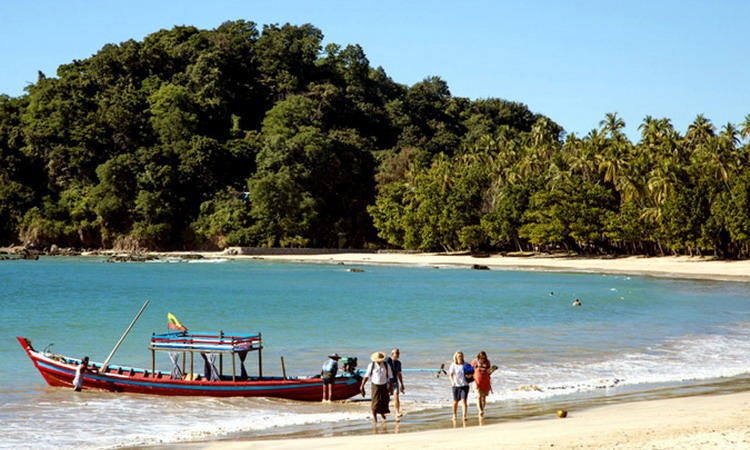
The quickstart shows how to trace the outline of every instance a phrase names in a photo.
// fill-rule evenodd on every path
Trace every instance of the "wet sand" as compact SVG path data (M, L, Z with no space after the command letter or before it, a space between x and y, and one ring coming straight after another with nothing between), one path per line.
M393 433L395 425L392 421L386 425L390 434L340 437L206 443L199 446L220 450L254 448L275 449L330 448L361 448L372 445L386 449L415 448L445 449L452 448L568 449L613 448L635 449L714 448L730 449L750 448L750 422L746 419L750 413L750 391L736 394L688 397L627 403L601 407L579 412L571 411L566 419L551 418L540 420L530 420L480 426L463 427L460 420L454 429L444 429L397 434Z

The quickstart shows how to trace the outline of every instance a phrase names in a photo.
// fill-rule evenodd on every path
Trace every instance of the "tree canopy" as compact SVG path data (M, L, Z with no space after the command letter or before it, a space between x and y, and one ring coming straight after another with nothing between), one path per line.
M360 45L323 44L323 32L312 25L265 25L238 19L207 31L184 25L104 48L89 58L60 66L54 78L41 73L20 97L0 96L0 242L40 246L171 249L247 246L388 247L428 250L564 250L599 253L709 253L727 257L750 256L750 166L748 162L750 119L718 129L700 114L682 135L664 118L646 117L640 125L641 138L633 143L623 134L624 120L610 113L586 136L567 135L559 125L523 104L496 98L472 100L453 96L445 80L432 76L409 87L392 80L381 67L372 67Z

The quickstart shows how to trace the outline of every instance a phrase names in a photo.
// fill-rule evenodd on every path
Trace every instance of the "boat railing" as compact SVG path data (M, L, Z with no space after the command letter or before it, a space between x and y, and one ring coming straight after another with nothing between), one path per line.
M237 376L235 356L239 354L240 360L240 367L244 374L244 362L245 356L248 352L257 351L258 355L258 373L261 378L263 374L262 352L263 348L261 333L252 334L238 333L226 333L222 332L215 333L178 331L161 334L152 334L149 349L151 350L152 372L155 367L155 351L183 352L182 365L182 372L186 374L186 355L190 355L190 374L194 374L194 353L219 353L219 375L223 376L223 354L231 355L232 381L236 380Z
M205 353L223 352L228 353L262 350L262 338L260 333L256 334L223 334L225 333L212 334L199 332L195 333L180 332L155 335L151 336L151 349L165 351L193 351Z

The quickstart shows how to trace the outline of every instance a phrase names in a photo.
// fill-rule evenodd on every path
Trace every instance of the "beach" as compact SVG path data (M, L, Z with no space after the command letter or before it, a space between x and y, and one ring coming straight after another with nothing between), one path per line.
M626 403L573 412L565 419L528 420L482 426L469 426L464 429L445 429L395 434L393 421L387 426L388 434L378 434L377 445L386 448L499 448L641 448L662 449L685 448L750 448L750 425L747 420L750 409L750 392L726 395L710 395ZM688 256L601 258L537 256L531 257L490 256L479 258L468 255L450 255L434 253L340 253L342 254L233 256L233 258L262 258L271 260L320 263L432 265L465 266L484 265L491 269L504 269L600 272L724 280L750 281L750 261L730 261ZM361 436L236 442L216 444L208 447L221 450L251 448L285 449L308 448L355 448L373 444L373 435Z
M297 262L359 264L385 264L427 266L449 266L470 267L476 265L483 265L491 269L522 270L571 271L623 274L633 274L723 280L750 281L750 260L721 260L709 257L671 256L649 257L643 256L609 257L559 256L548 255L514 256L489 255L480 257L464 254L383 252L373 253L318 253L304 254L291 251L287 254L281 253L264 253L261 248L251 254L235 255L230 252L152 252L152 254L169 256L182 254L201 255L205 258L260 259Z
M556 418L520 421L482 426L476 426L476 418L472 417L473 426L456 429L444 429L393 435L394 422L387 425L390 434L328 438L222 442L204 446L212 449L223 450L253 448L276 449L326 448L333 449L360 448L373 445L379 448L397 449L418 448L430 449L475 448L538 449L546 448L563 449L586 449L601 448L636 449L716 448L731 449L750 448L750 424L747 419L750 412L750 392L736 394L689 397L618 404L578 412L573 410L565 420Z
M474 257L467 255L392 253L361 253L262 254L240 255L210 252L153 253L148 261L118 264L106 263L109 253L80 257L43 255L36 261L4 261L1 271L7 282L0 285L5 318L0 330L7 335L28 337L42 350L54 342L53 352L104 360L121 329L146 298L153 302L119 350L114 362L135 367L151 366L146 337L165 328L166 313L173 313L190 329L202 331L263 332L265 375L281 374L280 357L284 356L290 376L314 375L329 352L358 358L364 370L370 353L400 346L405 369L429 371L406 372L404 402L407 413L397 431L394 421L375 431L385 447L465 447L464 441L480 440L471 446L518 448L646 446L660 448L742 445L743 430L734 417L746 414L745 397L726 396L750 391L747 363L750 358L750 293L741 270L747 263L678 258ZM7 376L7 390L0 394L0 419L6 427L0 447L17 447L34 438L38 448L167 447L228 445L332 447L370 444L374 435L365 398L325 405L260 398L161 397L49 388L14 342L0 347L0 368ZM479 428L472 393L468 430L451 430L448 380L434 373L458 349L472 356L483 349L498 367L484 425ZM89 423L83 433L67 433L83 416L106 416L114 405L119 409L117 420ZM51 328L47 323L29 323L28 316L43 307L51 323L70 325ZM571 411L568 419L555 419L554 412L560 408ZM160 369L170 369L167 357L156 360ZM583 307L571 308L571 299L581 297ZM257 361L252 359L248 371L258 373ZM98 321L81 320L95 310ZM477 263L491 270L467 270ZM101 330L101 323L111 323L115 329ZM674 414L682 410L701 411L697 414Z

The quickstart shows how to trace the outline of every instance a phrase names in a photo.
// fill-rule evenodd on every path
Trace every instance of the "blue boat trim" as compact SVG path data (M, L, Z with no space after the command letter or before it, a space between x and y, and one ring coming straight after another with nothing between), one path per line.
M322 386L322 383L311 383L295 385L271 386L264 387L260 386L218 386L202 385L198 386L163 383L155 383L136 381L128 379L115 379L105 376L86 374L83 379L92 379L100 381L138 386L157 387L176 389L197 390L230 391L255 391L287 389L295 389L309 387L317 387ZM36 361L39 365L52 370L64 372L74 376L74 371L50 365L41 361ZM348 378L342 381L338 381L334 384L341 385L350 385L358 382L353 378Z

